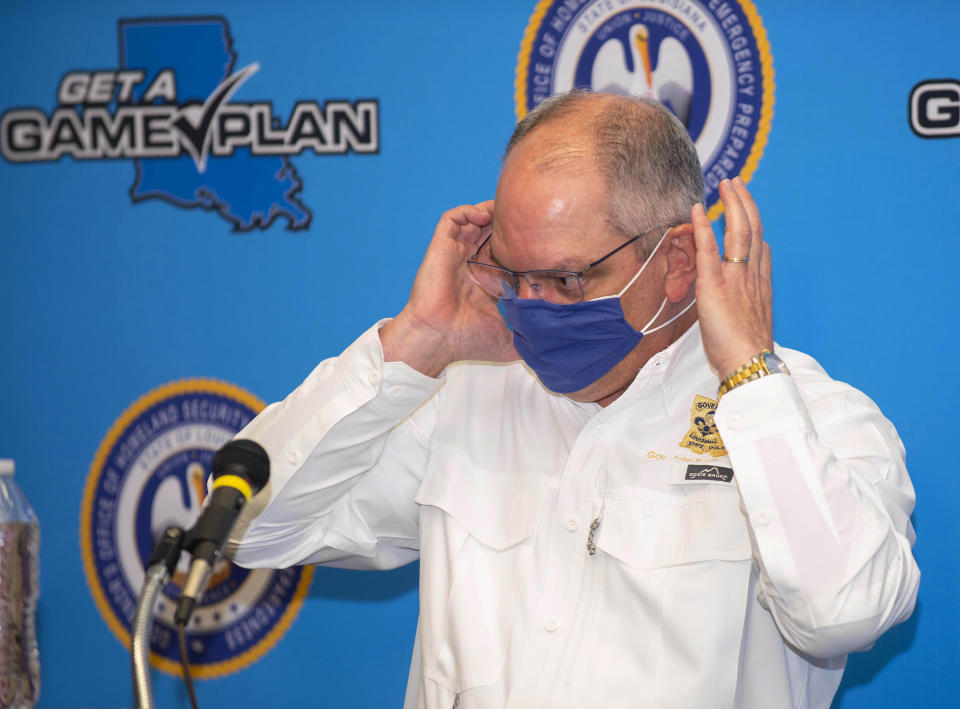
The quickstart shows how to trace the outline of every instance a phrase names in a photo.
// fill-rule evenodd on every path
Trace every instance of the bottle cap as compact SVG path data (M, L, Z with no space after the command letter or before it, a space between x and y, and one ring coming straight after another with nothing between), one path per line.
M0 459L0 475L13 475L15 469L14 460L10 459Z

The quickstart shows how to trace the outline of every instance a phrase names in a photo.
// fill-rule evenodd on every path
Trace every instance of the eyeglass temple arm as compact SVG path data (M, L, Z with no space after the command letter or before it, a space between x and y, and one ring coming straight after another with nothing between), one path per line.
M473 260L477 259L479 255L479 251L485 246L492 236L490 233L484 240L477 248L475 252L469 257L469 260Z
M580 273L580 275L585 274L594 267L617 253L635 241L641 238L645 234L639 234L628 240L619 247L609 253L600 259L587 265Z

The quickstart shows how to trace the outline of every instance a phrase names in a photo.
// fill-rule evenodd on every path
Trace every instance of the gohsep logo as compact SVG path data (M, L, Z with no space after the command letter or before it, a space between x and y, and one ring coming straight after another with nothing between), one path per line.
M909 116L910 126L914 133L924 138L960 137L960 81L950 79L924 80L915 85L911 92L909 102Z

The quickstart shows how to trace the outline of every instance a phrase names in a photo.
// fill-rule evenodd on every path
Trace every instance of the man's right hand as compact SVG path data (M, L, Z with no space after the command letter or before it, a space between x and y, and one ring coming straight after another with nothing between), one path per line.
M486 293L470 279L466 262L492 230L494 201L490 200L476 205L464 205L449 210L441 217L418 273L408 302L399 315L379 330L385 361L400 361L428 376L435 377L451 362L465 360L494 361L504 362L519 359L494 298Z

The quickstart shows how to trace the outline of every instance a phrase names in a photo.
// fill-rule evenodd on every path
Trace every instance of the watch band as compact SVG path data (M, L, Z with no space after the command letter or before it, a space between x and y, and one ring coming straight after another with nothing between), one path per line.
M770 373L764 365L762 359L762 355L771 353L768 349L764 349L752 358L748 362L721 381L718 390L718 399L730 390L747 382L761 377Z

